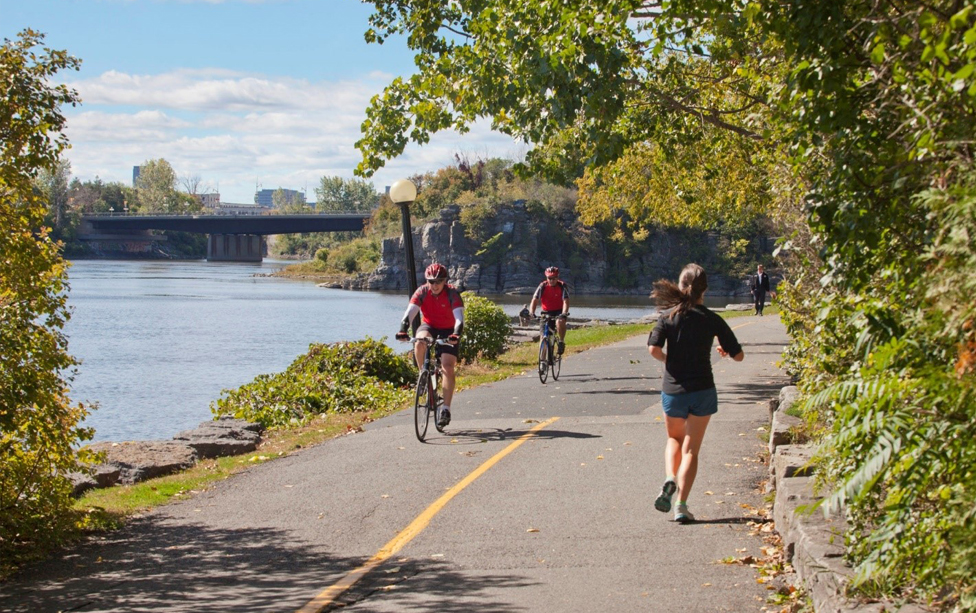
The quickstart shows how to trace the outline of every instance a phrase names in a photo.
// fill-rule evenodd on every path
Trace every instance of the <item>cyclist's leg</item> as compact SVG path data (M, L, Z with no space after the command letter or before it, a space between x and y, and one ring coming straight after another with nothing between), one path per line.
M556 321L556 325L559 338L560 341L564 341L565 337L567 324L565 318L559 317Z
M445 352L441 354L441 362L443 373L443 386L442 393L444 404L450 407L455 387L455 367L458 359L453 355Z
M414 348L416 362L418 369L423 367L427 347L426 343L415 343ZM417 328L415 336L418 338L434 338L434 337L429 326L423 324Z

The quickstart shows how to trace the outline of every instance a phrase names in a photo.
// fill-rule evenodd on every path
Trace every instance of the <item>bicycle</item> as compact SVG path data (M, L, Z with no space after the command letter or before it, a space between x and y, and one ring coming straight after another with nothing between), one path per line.
M557 319L566 317L567 315L543 315L541 318L538 374L541 382L545 384L551 370L553 381L557 381L561 370L561 363L562 355L555 350L558 335L555 324Z
M442 375L440 354L434 350L434 345L451 345L448 341L441 339L433 339L429 337L416 337L409 339L412 344L422 342L426 344L424 362L421 367L416 386L414 411L416 436L420 442L424 443L431 416L435 415L435 427L440 433L445 430L437 424L436 415L436 410L442 399L438 392Z

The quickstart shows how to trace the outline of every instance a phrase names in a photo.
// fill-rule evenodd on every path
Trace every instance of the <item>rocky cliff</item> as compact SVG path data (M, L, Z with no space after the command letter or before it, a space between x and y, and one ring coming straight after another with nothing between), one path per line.
M731 267L719 234L687 231L655 232L628 253L608 243L594 228L584 226L570 213L561 216L541 215L522 201L498 207L489 221L481 226L481 234L492 237L483 243L471 238L462 221L459 206L451 206L441 210L439 217L413 229L414 251L419 284L423 282L423 269L436 260L449 269L451 283L462 289L483 293L530 294L542 279L545 267L556 265L575 294L649 294L654 281L661 278L675 279L681 268L692 261L702 264L709 273L710 294L715 295L748 295L747 267L731 265L745 272L730 277L722 271ZM402 291L408 285L402 237L383 239L381 262L375 270L345 280L342 285L345 289ZM767 237L755 237L747 265L759 253L768 253L772 242Z

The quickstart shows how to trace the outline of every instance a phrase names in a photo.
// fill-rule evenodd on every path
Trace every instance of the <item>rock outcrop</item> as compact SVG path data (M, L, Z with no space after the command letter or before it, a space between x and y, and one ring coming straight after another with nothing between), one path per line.
M589 294L649 294L654 281L661 278L673 278L686 263L696 260L708 269L710 292L714 295L740 296L750 294L746 276L730 278L717 273L726 250L716 233L681 231L651 233L637 254L624 260L613 254L597 231L580 223L574 215L540 216L522 200L498 207L484 234L500 238L495 252L486 255L485 245L471 239L466 233L459 206L453 205L441 210L439 217L413 230L416 271L421 284L424 268L436 260L449 269L451 282L461 289L484 293L531 294L542 279L543 270L550 265L560 266L562 279L569 284L573 292ZM402 237L383 239L381 260L376 269L344 280L341 285L344 289L402 291L408 285ZM756 237L755 247L762 252L768 252L772 241L765 237Z
M193 449L199 458L212 458L245 453L255 450L260 439L261 425L225 416L221 416L215 421L204 422L194 429L181 432L173 437L174 441L183 443Z
M93 452L103 454L104 462L93 467L90 473L73 473L68 476L72 480L74 496L79 496L90 489L111 487L117 484L126 485L180 471L192 467L199 459L236 455L253 451L257 448L263 427L258 424L221 415L217 420L202 422L197 428L181 432L171 441L144 441L104 442L93 444L88 448Z
M118 474L118 483L131 484L148 479L173 473L193 466L198 458L193 449L184 443L165 441L128 441L119 443L107 442L97 443L90 446L91 451L104 454L105 460L104 464L111 471Z

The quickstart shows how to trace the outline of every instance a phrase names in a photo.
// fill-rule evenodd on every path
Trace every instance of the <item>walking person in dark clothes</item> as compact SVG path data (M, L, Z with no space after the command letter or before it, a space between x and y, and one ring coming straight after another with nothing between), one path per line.
M733 332L724 319L702 305L707 283L705 270L697 264L687 264L680 273L678 285L666 280L655 281L652 296L662 312L648 339L649 354L666 364L662 387L662 401L668 438L665 451L666 480L654 504L657 511L668 512L671 508L671 496L678 494L674 520L680 523L694 522L694 517L688 509L687 502L697 473L699 452L710 418L718 409L717 395L710 362L711 348L715 337L720 341L716 351L723 357L731 356L734 361L743 361L744 353Z
M766 294L769 293L773 296L776 295L770 291L769 277L764 271L764 267L760 264L757 269L757 273L752 278L751 291L754 298L755 314L761 316L763 315Z

